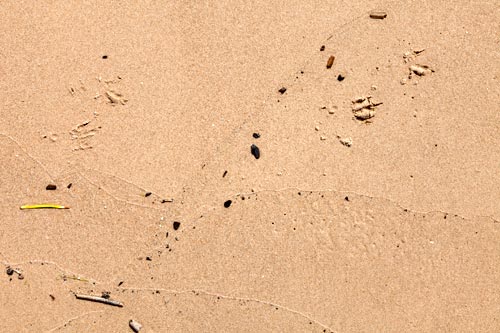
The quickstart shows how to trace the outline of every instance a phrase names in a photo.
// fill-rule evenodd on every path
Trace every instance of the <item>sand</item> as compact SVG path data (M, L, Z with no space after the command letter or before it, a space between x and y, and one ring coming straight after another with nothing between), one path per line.
M139 5L115 1L1 2L0 97L0 215L0 331L18 332L131 332L130 319L140 323L142 332L494 332L500 331L500 76L499 55L500 8L496 1L452 2L428 1L359 1L215 2L146 2ZM77 299L74 294L103 295L124 307ZM23 204L62 204L70 209L19 209Z

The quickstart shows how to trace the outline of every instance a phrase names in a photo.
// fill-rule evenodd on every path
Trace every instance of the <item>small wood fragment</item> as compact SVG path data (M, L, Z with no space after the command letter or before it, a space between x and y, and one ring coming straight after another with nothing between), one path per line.
M387 13L383 11L373 11L368 15L373 19L385 19L387 17Z
M332 67L335 59L335 56L331 55L333 56L330 56L327 62L326 68L329 69Z
M132 319L129 321L129 325L132 330L136 333L137 333L142 329L142 325L138 322Z
M77 299L90 301L97 302L105 304L114 306L123 307L123 303L120 302L115 300L108 299L101 297L96 296L79 294L75 294L75 296Z

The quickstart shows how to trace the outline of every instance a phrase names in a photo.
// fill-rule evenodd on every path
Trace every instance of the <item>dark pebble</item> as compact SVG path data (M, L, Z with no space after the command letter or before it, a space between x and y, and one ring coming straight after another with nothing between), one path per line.
M253 138L257 139L260 138L261 135L259 133L255 132L254 134L253 132Z
M46 186L46 190L56 190L57 188L57 186L53 184L50 184Z
M229 171L225 170L222 177L224 178L227 174L228 172Z
M148 256L146 258L147 261L152 261L152 258Z
M279 91L282 95L283 94L287 91L287 88L283 87L279 89Z
M102 59L106 59L109 57L106 55L104 55L103 54Z
M346 78L340 74L339 74L337 78L338 81L340 82L344 80Z
M7 267L6 270L6 274L10 276L11 275L13 275L14 271L11 267Z
M323 45L320 47L320 51L324 51L325 49L325 45Z
M72 183L69 183L67 186L68 190L69 189L72 187Z
M343 199L345 199L345 201L349 201L349 197L347 196Z
M150 192L146 192L145 195L145 197L149 197L152 193Z
M173 224L173 228L174 230L178 230L180 226L181 223L180 222L174 221Z
M224 202L224 206L225 208L229 208L231 206L232 202L232 200L228 200Z
M261 158L260 157L260 149L254 144L252 144L251 147L251 154L257 159Z

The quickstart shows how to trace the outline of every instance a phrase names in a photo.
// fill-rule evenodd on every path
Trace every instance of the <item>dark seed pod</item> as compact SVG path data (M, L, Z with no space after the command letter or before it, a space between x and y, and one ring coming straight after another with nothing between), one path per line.
M252 144L251 147L251 154L257 159L261 158L260 157L260 149L254 144Z

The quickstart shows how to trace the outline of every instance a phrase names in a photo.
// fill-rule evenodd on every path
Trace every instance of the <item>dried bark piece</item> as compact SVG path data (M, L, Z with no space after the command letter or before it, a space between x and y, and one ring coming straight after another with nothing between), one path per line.
M387 17L387 13L384 11L373 11L368 15L373 19L385 19Z
M331 55L328 60L327 63L326 68L329 69L332 67L335 59L335 56Z

